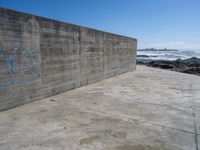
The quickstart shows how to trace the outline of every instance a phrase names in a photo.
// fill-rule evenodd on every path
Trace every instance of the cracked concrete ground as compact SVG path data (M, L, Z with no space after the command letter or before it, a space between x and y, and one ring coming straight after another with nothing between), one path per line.
M0 113L0 150L198 150L200 146L200 77L191 75L141 66L137 66L137 70L132 72L127 73L84 87L67 92L42 100L20 107Z

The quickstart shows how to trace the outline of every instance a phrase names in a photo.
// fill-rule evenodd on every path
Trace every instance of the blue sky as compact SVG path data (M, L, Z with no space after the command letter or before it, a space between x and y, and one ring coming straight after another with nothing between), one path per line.
M62 21L106 31L137 38L139 48L148 48L153 47L158 48L162 48L191 49L200 50L200 0L0 0L0 7L4 7L29 13Z

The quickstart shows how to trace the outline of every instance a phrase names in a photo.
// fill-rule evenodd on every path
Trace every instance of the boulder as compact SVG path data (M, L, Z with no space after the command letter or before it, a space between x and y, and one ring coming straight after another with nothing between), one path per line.
M178 59L174 61L168 60L145 60L143 59L137 60L137 64L141 64L146 65L152 67L160 68L165 69L181 72L186 73L198 75L200 75L200 58L194 57L187 59L184 60Z

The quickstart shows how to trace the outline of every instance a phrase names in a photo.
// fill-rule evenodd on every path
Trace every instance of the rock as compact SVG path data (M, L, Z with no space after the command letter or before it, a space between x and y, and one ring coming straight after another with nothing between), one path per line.
M146 65L153 61L152 59L137 59L137 64L144 65Z
M186 73L198 75L200 75L200 68L190 68L188 69L180 72Z
M195 57L191 57L193 58L183 60L179 59L175 60L176 61L164 60L145 60L143 59L137 60L137 64L141 64L146 65L152 67L160 68L165 69L181 72L186 73L198 75L200 75L200 58Z
M146 55L137 55L138 58L147 58L154 57L154 58L158 56L155 55L148 55L150 56Z
M173 62L172 61L162 60L155 60L157 61L153 61L148 64L148 66L157 67L164 69L172 69L173 67Z
M145 55L137 55L137 57L149 58L151 56Z
M191 66L189 67L196 66L196 67L200 66L200 59L196 57L192 57L192 58L181 61L187 66Z

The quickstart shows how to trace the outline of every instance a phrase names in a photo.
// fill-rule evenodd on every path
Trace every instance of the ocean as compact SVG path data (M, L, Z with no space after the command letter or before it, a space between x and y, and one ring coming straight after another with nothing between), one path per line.
M144 50L142 51L138 50L137 52L138 58L143 59L148 59L165 60L172 60L183 59L187 59L192 57L196 57L200 58L200 50L180 50L172 51L168 50L164 51L162 50L158 51L152 50L153 51L149 50L146 50L148 51Z

